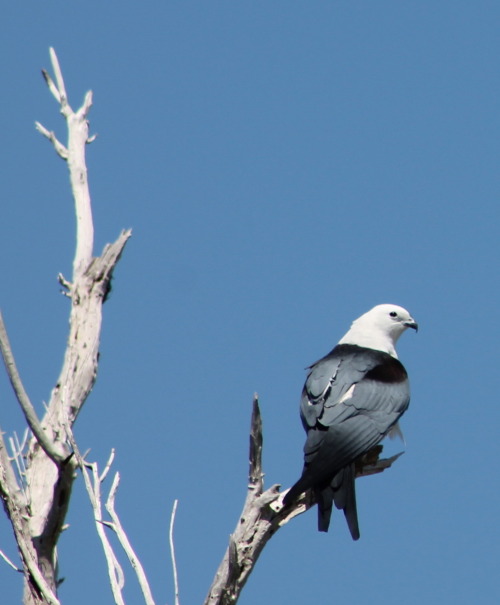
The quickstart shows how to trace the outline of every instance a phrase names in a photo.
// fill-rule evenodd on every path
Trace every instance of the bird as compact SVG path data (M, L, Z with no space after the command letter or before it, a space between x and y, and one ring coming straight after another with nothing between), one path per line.
M382 304L374 307L354 321L350 328L330 353L309 367L300 402L300 415L306 434L304 449L304 465L302 475L283 498L283 507L288 507L305 491L312 490L318 507L318 531L328 532L333 505L343 510L352 539L357 541L360 537L355 490L355 462L388 435L401 434L398 422L409 406L410 390L407 372L397 356L395 346L398 339L407 328L418 330L418 325L407 310L395 304Z

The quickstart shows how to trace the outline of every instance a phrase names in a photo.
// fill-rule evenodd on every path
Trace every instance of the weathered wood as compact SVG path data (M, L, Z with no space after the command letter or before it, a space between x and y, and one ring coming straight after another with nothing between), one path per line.
M56 546L64 524L78 463L68 444L68 435L96 381L102 318L102 306L108 296L114 269L131 234L130 230L122 232L115 242L106 246L101 256L93 257L93 226L90 194L88 185L85 152L86 146L91 141L87 116L92 104L92 93L88 92L81 107L74 112L68 101L62 72L55 52L50 49L55 80L44 70L43 75L51 93L59 104L68 129L68 144L64 145L58 141L54 134L37 122L36 127L53 145L57 153L67 162L76 215L76 244L71 283L60 275L59 280L71 302L68 340L60 375L52 392L44 417L39 421L18 375L3 321L0 320L0 344L8 374L33 436L29 443L23 480L25 490L15 483L15 474L5 453L3 439L0 439L0 493L5 509L13 527L23 566L25 581L25 605L58 604L57 593L58 582L56 559Z

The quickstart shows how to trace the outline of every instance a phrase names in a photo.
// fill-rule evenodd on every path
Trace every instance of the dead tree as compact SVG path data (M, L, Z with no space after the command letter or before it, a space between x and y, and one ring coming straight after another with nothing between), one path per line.
M124 573L107 537L107 529L115 533L136 574L146 605L155 605L146 575L115 510L115 498L120 476L116 472L104 507L109 517L105 519L101 487L109 473L114 456L113 450L103 471L99 472L98 465L84 460L74 438L72 428L96 380L103 305L107 298L114 269L131 234L131 230L123 231L115 242L106 246L100 257L93 257L93 222L85 159L85 148L95 137L89 137L88 113L92 104L92 93L88 92L81 107L75 112L69 104L61 71L55 52L50 49L54 79L44 70L43 75L50 91L58 103L68 128L68 140L66 146L50 131L37 122L36 127L53 145L58 155L67 162L76 215L76 247L71 282L59 274L59 282L71 304L68 341L61 372L52 393L43 418L39 419L19 376L3 320L0 313L0 348L8 375L30 432L27 447L14 443L10 457L0 428L0 496L14 532L24 577L24 605L59 605L58 592L57 547L70 501L72 486L79 468L82 474L93 511L96 528L106 558L112 595L116 605L125 605L123 595ZM279 484L264 490L262 463L262 423L256 395L253 404L250 438L248 493L241 515L205 601L205 605L228 605L236 602L265 545L281 526L316 503L310 493L303 494L293 506L283 509ZM379 458L382 448L378 446L357 461L357 476L378 473L389 467L398 455L384 461ZM180 605L173 541L174 504L170 526L170 540L175 588L175 604Z
M3 321L0 322L0 344L5 365L13 388L32 434L27 453L17 452L17 461L22 472L18 473L9 458L3 436L0 431L0 495L12 526L19 551L25 580L24 604L58 604L57 589L56 547L63 527L78 463L70 444L68 436L96 380L103 305L108 294L114 269L132 232L124 230L115 242L106 246L101 256L93 257L93 223L85 157L86 146L94 139L89 136L88 113L92 104L92 93L88 92L81 107L75 112L69 104L62 75L56 55L51 48L54 79L44 70L43 74L50 91L60 106L60 111L66 121L68 132L67 144L61 143L53 133L37 122L36 127L53 145L57 153L68 165L76 216L76 247L71 281L59 274L59 280L70 303L69 335L62 368L42 419L38 418L19 376Z

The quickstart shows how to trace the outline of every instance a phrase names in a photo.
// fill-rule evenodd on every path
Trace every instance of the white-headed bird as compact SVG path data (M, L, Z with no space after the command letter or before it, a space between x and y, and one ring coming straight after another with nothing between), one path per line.
M328 531L333 504L344 512L352 538L356 540L360 538L355 495L355 461L370 450L389 434L399 432L398 421L409 405L410 393L407 372L397 357L395 346L398 339L407 328L419 329L417 324L405 308L390 304L376 306L353 322L350 329L330 353L311 366L303 390L300 405L301 417L307 436L304 451L305 462L302 476L284 497L284 506L289 505L303 492L312 488L318 505L318 531Z

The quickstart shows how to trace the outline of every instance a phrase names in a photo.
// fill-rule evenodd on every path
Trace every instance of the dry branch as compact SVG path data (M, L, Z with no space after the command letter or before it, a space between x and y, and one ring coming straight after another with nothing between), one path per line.
M121 566L112 547L105 530L105 523L103 519L101 490L101 486L109 471L114 458L114 450L112 450L109 459L103 472L100 476L97 463L86 463L78 448L71 429L67 426L67 432L68 438L72 446L76 460L82 472L87 493L92 507L97 533L102 545L107 565L110 584L112 592L116 605L125 605L125 603L122 592L125 582L125 577ZM92 476L92 482L89 474L90 469Z
M0 429L0 495L13 529L22 563L25 580L25 593L29 599L36 598L33 603L43 603L49 605L59 605L59 602L52 588L42 572L27 521L29 513L29 507L23 492L19 487L9 460L2 433Z
M54 463L58 465L62 463L65 457L53 449L53 444L51 440L47 439L45 434L41 427L40 423L35 410L23 386L12 352L2 315L0 311L0 348L9 379L25 417L27 423L32 432L45 453Z
M66 146L60 142L53 133L37 122L36 129L51 142L59 156L67 162L76 215L76 244L71 283L60 276L59 280L71 301L69 336L61 372L52 393L43 418L39 420L23 386L15 364L5 327L0 317L0 345L7 371L17 398L34 437L30 440L21 479L27 489L17 484L14 468L8 458L3 439L0 433L0 495L13 528L21 557L25 579L25 592L24 601L26 605L58 604L57 591L56 546L63 527L77 467L77 463L68 444L68 435L96 380L102 318L102 306L108 296L114 269L131 234L130 230L122 232L115 242L106 246L101 256L93 257L93 222L85 156L86 145L94 138L89 136L88 114L92 103L92 92L88 92L81 107L75 112L69 104L62 71L54 50L50 49L54 79L46 71L42 72L50 92L56 100L67 125L68 139ZM14 465L17 465L18 452L14 457Z
M303 494L291 507L283 508L282 501L286 491L280 493L278 484L264 491L262 464L262 424L257 395L254 395L250 435L248 492L244 506L234 532L230 537L228 547L203 605L233 605L237 600L265 545L280 528L296 516L305 512L316 503L310 491ZM383 447L378 445L357 461L356 477L379 473L391 466L400 454L384 460L378 459Z
M174 503L171 515L169 531L169 541L172 563L173 574L174 584L174 591L175 605L180 605L179 594L179 589L177 569L174 540L173 532L175 520L176 512L178 504L177 498Z
M111 588L116 605L124 605L123 589L125 584L125 575L107 535L105 527L112 530L116 535L120 544L127 556L132 567L136 574L146 605L155 605L147 577L142 565L131 544L115 509L115 498L119 483L119 473L115 473L105 506L111 518L111 522L104 520L103 512L101 487L109 472L114 459L114 451L113 449L103 471L100 475L97 463L89 463L85 461L80 452L71 429L67 426L67 435L73 449L75 457L83 475L86 489L93 511L97 532L103 548L107 564ZM89 475L91 471L92 481Z
M136 574L146 605L155 605L154 601L147 577L139 558L135 552L122 525L119 517L115 510L114 501L120 478L119 473L116 473L112 484L106 504L106 508L113 522L105 524L115 532L120 543L128 558L130 563Z

